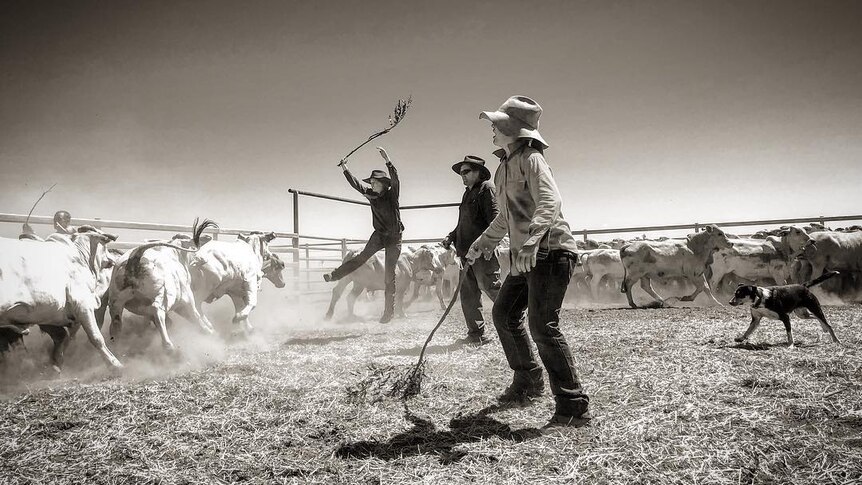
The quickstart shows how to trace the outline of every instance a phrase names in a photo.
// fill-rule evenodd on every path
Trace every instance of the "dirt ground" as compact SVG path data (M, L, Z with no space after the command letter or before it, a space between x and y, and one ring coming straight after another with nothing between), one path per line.
M0 366L0 483L574 483L862 483L862 306L829 306L824 309L843 345L833 345L813 320L794 319L797 348L787 348L781 322L766 321L747 344L733 341L749 322L743 308L677 308L634 310L619 308L564 308L561 327L571 346L595 416L591 426L544 435L541 430L554 408L549 394L524 407L498 408L494 400L512 377L497 341L478 348L456 342L465 332L458 305L433 340L421 393L409 401L411 415L406 416L400 400L386 396L390 377L409 370L442 310L429 303L408 309L408 318L380 326L373 304L358 308L368 321L321 321L324 305L306 310L276 304L261 314L258 333L245 341L201 336L183 321L172 330L181 355L166 356L150 327L110 344L127 367L121 376L111 376L82 335L71 345L68 365L58 377L47 366L47 336L29 335L26 349L15 349Z

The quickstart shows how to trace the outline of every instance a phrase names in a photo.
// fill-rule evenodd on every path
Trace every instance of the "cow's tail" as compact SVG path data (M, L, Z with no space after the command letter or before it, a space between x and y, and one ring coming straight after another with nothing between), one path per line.
M817 285L835 276L839 275L839 272L835 271L830 271L825 273L819 277L802 285L808 288Z
M177 246L168 242L158 241L146 243L131 250L126 265L126 274L130 276L139 274L141 268L140 261L145 251L155 247L167 247L184 252L195 252L195 249L188 249Z
M199 248L201 247L200 238L206 228L217 228L219 227L217 223L209 219L205 219L199 223L199 218L196 217L193 223L192 230L192 235L193 241L196 247Z

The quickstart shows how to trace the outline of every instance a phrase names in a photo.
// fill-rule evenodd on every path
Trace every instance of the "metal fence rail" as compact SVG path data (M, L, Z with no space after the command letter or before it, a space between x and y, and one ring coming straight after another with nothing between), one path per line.
M291 240L289 245L276 243L270 247L273 252L290 256L284 260L289 273L284 280L292 282L293 296L298 297L329 294L330 285L323 280L321 273L330 271L341 262L349 250L358 248L366 243L366 239L343 238L303 234L299 232L299 212L298 197L303 196L320 198L339 202L363 205L368 203L343 198L290 189L294 199L294 232L275 231L277 237ZM722 221L716 222L591 229L572 231L586 240L589 236L632 233L689 230L698 231L710 223L720 227L758 227L818 223L862 221L862 214L841 216L824 216L747 221ZM169 224L108 220L97 218L72 218L73 225L89 224L104 229L122 229L160 233L188 233L191 227L186 224ZM27 219L27 215L0 212L0 223L23 224ZM219 228L206 230L215 237L251 232L250 230L234 228ZM401 207L406 210L448 207L458 207L457 203L445 204L428 204ZM35 225L53 225L53 217L33 215L28 220ZM110 245L122 249L129 249L144 241L121 240ZM413 244L436 243L440 238L404 239L403 245ZM152 238L165 238L165 234L154 234Z

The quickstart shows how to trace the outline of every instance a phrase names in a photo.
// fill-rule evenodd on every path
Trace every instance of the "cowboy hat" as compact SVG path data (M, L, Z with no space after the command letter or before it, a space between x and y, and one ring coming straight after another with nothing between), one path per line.
M490 180L491 176L489 169L485 166L485 162L482 158L470 155L466 155L463 160L452 165L452 170L456 173L460 175L461 165L466 164L471 165L474 169L480 171L480 180Z
M512 96L496 111L485 111L478 115L480 119L487 119L496 125L506 128L518 138L528 138L536 140L544 150L548 145L538 131L540 117L542 113L542 109L538 103L526 96Z
M391 180L384 171L380 170L372 170L371 175L367 178L362 181L366 183L371 183L372 179L377 179L381 181L386 183L387 185L391 185Z

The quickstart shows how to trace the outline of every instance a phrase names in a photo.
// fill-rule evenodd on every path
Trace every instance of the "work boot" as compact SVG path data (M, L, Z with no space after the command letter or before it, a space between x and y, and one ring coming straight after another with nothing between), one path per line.
M544 391L544 382L542 378L533 380L531 384L515 383L510 384L503 393L496 398L502 404L509 403L524 402L528 402L542 395Z
M393 316L393 312L384 312L379 321L379 323L384 324L388 323L392 320Z
M547 424L542 427L542 432L545 433L556 431L568 428L577 428L589 426L591 422L592 416L589 411L586 411L577 416L571 416L558 414L554 414Z
M492 342L492 339L484 335L468 335L458 341L460 343L478 346L481 346Z

